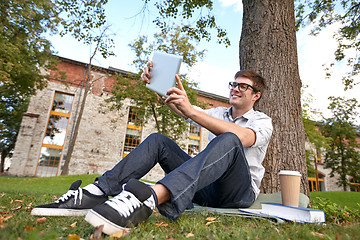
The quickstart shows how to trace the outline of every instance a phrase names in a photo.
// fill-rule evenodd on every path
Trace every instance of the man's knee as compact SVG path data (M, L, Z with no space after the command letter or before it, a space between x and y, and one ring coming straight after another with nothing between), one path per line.
M168 137L162 134L158 133L153 133L149 135L146 140L153 142L160 143L169 139Z
M226 132L218 136L219 140L220 138L223 143L224 140L227 144L235 146L240 146L238 145L242 146L242 144L240 140L237 135L231 132Z

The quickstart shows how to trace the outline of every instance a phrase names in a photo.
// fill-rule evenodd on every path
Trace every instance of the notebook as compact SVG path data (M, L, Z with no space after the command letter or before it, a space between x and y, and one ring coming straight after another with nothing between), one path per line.
M167 96L167 90L175 86L176 81L175 76L179 71L181 63L183 58L180 56L165 53L161 52L154 52L152 60L153 64L150 73L151 75L150 84L146 84L147 88L152 90L163 96Z

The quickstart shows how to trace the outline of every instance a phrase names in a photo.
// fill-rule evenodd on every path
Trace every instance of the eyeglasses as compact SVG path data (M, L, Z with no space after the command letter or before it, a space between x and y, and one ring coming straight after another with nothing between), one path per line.
M259 91L252 86L246 83L230 82L229 83L229 89L231 90L237 87L240 92L244 92L248 90L249 87L253 89L253 91L257 92Z

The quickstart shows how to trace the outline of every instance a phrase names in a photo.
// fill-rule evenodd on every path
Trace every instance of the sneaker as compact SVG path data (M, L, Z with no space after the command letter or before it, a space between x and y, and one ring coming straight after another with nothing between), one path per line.
M94 207L100 204L105 202L108 198L108 197L104 195L100 196L91 194L87 190L80 188L82 181L78 180L71 184L68 192L61 196L58 200L53 203L42 205L37 206L31 211L31 215L50 216L85 216L88 211Z
M85 220L95 227L103 225L103 233L110 235L122 231L123 235L125 235L130 232L132 227L136 227L139 223L143 222L149 218L156 206L156 196L153 195L153 191L144 183L134 179L130 179L123 187L123 191L118 195L102 204L97 206L88 212L85 218Z

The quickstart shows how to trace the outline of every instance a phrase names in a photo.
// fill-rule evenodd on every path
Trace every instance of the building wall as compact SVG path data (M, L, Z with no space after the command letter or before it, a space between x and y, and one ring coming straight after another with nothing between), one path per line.
M334 177L330 177L330 175L331 169L325 168L325 164L323 162L323 156L317 156L321 159L322 159L320 163L317 163L317 169L320 174L324 175L325 191L343 191L343 188L338 186L336 183L338 178L338 174L334 174L336 175ZM307 150L310 150L315 153L316 151L314 146L308 142L305 146ZM314 160L310 162L315 169L315 164Z

